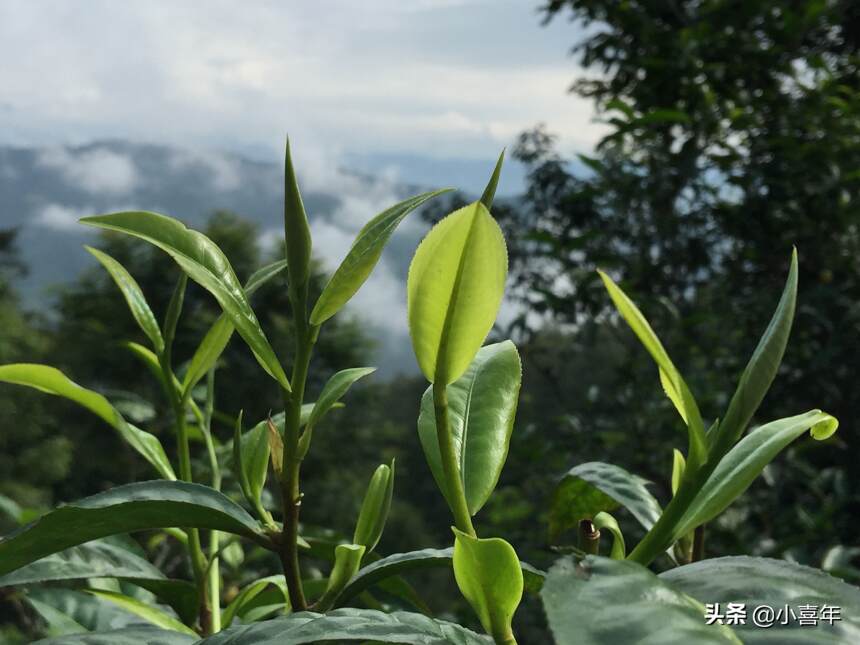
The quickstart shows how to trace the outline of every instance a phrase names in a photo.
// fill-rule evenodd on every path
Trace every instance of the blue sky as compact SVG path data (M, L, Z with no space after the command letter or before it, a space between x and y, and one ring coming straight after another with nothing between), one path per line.
M600 136L601 126L592 122L592 106L565 91L581 72L568 54L580 31L564 19L543 28L535 0L365 0L274 1L90 0L0 0L0 55L7 63L0 67L0 144L53 146L109 138L172 144L193 149L229 150L264 159L280 155L283 134L289 131L296 149L315 155L318 166L348 160L367 169L387 169L412 182L423 172L460 179L477 160L492 160L502 146L511 144L518 133L541 121L558 134L564 151L587 151Z

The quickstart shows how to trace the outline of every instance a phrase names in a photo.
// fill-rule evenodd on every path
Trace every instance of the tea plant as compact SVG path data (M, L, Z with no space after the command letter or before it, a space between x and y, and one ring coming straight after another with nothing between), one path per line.
M784 561L744 557L704 558L704 527L732 503L785 446L809 430L813 438L824 441L838 428L836 419L817 409L746 430L778 370L788 341L797 295L797 253L793 253L786 288L721 420L706 427L695 398L642 313L609 276L600 274L619 313L655 360L661 385L687 429L688 452L673 451L672 498L663 509L642 479L615 465L597 462L578 465L561 478L550 503L550 539L564 555L545 573L520 560L511 544L497 537L480 537L474 518L492 495L505 462L515 419L523 368L512 341L483 345L502 305L508 258L503 235L491 212L502 156L480 200L450 214L431 229L416 251L407 280L409 330L418 366L430 384L419 403L418 437L438 488L452 512L452 546L381 556L374 553L385 525L394 490L395 463L380 465L370 479L351 541L332 545L328 574L320 579L302 573L303 554L312 552L299 520L303 503L301 467L322 424L354 383L374 370L364 366L334 373L312 402L307 402L306 380L321 326L344 307L370 275L394 229L412 211L444 191L427 192L390 207L367 223L312 307L308 299L312 238L287 146L284 208L285 259L260 269L241 286L225 254L207 237L166 216L147 212L125 212L84 218L83 223L139 238L168 253L183 271L163 322L159 325L135 279L108 254L89 248L116 283L150 346L129 343L127 348L159 381L172 414L177 453L170 459L157 437L129 423L103 395L81 387L53 367L33 364L0 365L0 380L71 399L101 418L149 463L160 479L127 484L57 508L0 540L0 587L13 587L47 623L50 643L311 643L323 640L413 643L516 643L513 619L524 592L540 595L557 643L781 642L806 637L846 643L860 642L860 591L824 573ZM240 335L283 398L283 411L245 430L242 411L237 411L232 446L220 446L212 431L216 364L234 332ZM766 603L771 604L839 606L843 616L800 635L791 621L760 631L747 624L705 624L705 603ZM433 617L403 576L424 567L447 567L487 635ZM250 297L262 284L285 277L295 328L295 343L289 364L274 352L250 305ZM188 361L178 367L172 349L188 277L211 293L223 310ZM277 554L283 571L251 582L225 603L220 563L240 540ZM192 581L168 579L125 533L154 530L183 546ZM192 482L191 439L201 439L209 469L207 484ZM612 514L623 508L642 525L645 534L634 544ZM267 507L263 494L270 474L281 498L278 510ZM373 597L381 588L415 611L394 610ZM221 491L229 467L238 490ZM576 532L576 544L564 544L563 536ZM662 574L646 568L659 558Z

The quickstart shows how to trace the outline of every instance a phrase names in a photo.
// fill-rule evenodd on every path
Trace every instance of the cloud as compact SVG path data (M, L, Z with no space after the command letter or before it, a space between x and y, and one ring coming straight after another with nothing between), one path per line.
M0 130L7 143L44 144L118 137L197 148L260 149L279 154L283 132L336 152L418 152L430 156L491 157L521 131L541 121L562 134L562 146L581 151L596 142L602 127L591 122L591 102L568 95L567 88L581 71L566 56L582 29L562 19L542 28L534 3L517 0L374 0L323 0L313 3L248 3L239 15L228 0L211 0L204 15L195 0L139 3L91 2L85 12L69 3L0 2L0 55L17 63L0 71L6 110L0 111ZM215 175L229 186L229 171L215 169ZM480 25L481 37L475 38L475 25Z
M96 212L95 209L69 207L59 204L52 203L45 206L39 210L34 218L34 224L57 231L66 232L83 233L88 232L86 228L80 224L78 220L82 217Z
M40 151L37 161L38 165L59 172L68 185L92 193L126 194L132 191L138 183L138 174L133 160L129 157L105 148L97 148L75 152L63 147L56 147Z
M181 149L172 151L170 161L171 168L179 170L191 167L199 167L209 174L212 188L221 192L228 192L237 189L241 184L241 172L237 160L233 157L226 154L212 151L192 150Z

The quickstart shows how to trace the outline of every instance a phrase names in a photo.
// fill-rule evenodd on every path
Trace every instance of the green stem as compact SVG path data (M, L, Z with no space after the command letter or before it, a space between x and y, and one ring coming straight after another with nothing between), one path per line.
M694 531L694 536L691 559L691 562L696 562L704 559L705 551L705 526L700 524Z
M218 531L210 531L209 538L208 589L209 597L209 605L211 609L211 633L218 633L221 629L221 582L219 550L220 536ZM204 432L212 477L212 487L220 491L222 480L221 473L212 436L212 419L214 407L214 378L215 372L214 368L207 373L207 392L203 424Z
M476 533L472 523L464 489L458 459L453 444L450 428L448 410L447 388L445 383L433 383L433 393L437 434L437 439L439 446L449 506L453 514L456 527L461 531L476 538Z
M293 299L293 309L296 328L296 354L291 381L292 391L289 395L284 391L285 423L284 432L283 473L281 483L281 493L284 524L280 547L280 555L285 578L293 611L301 611L307 608L301 578L301 572L298 554L298 528L301 505L300 474L301 461L298 457L298 448L301 426L301 413L307 376L314 343L315 334L313 329L308 327L305 321L306 311L306 298L299 295Z
M578 547L584 552L588 554L595 555L599 554L599 548L601 533L589 519L584 519L580 521L578 529Z
M178 450L180 479L187 482L193 482L189 442L185 416L186 405L180 394L173 385L174 381L174 375L167 361L167 354L161 356L161 364L164 380L168 385L168 391L174 415L174 421ZM204 635L208 635L212 633L210 598L207 593L207 581L206 571L207 565L200 538L199 531L195 528L187 528L186 532L188 536L188 542L187 547L199 600L199 620L201 629Z

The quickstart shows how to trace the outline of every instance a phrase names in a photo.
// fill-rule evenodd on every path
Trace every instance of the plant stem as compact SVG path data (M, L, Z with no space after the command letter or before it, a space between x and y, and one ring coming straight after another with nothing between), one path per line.
M578 533L578 547L587 554L598 555L601 533L589 519L584 519L579 522Z
M704 559L705 547L705 526L700 524L694 531L694 538L691 558L691 562L696 562Z
M177 441L180 479L187 482L193 482L188 434L185 417L186 403L174 385L174 376L169 364L169 353L165 352L160 358L163 377L174 414L174 424ZM207 577L206 570L207 566L200 538L199 531L195 528L184 529L189 537L187 547L199 601L199 621L201 630L205 636L212 633L210 598L207 592Z
M209 603L211 610L211 633L218 633L221 629L221 582L219 548L220 536L218 531L210 531L209 544L208 585ZM214 368L207 373L207 393L202 426L204 431L212 478L212 488L221 491L222 478L212 437L212 419L214 407L214 378L215 372Z
M458 459L454 449L450 428L448 409L447 388L445 383L433 383L433 392L437 437L445 480L448 502L453 515L456 527L461 531L476 538L476 533L472 523L463 485Z
M283 532L281 538L280 555L291 604L293 611L301 611L308 608L303 590L298 552L298 527L301 504L300 475L301 461L298 457L298 445L301 427L301 413L307 376L314 343L314 334L305 321L305 297L296 297L293 301L293 309L296 328L296 353L291 382L292 390L290 394L284 393L285 422L284 431L283 474L281 482L281 491L283 515Z

